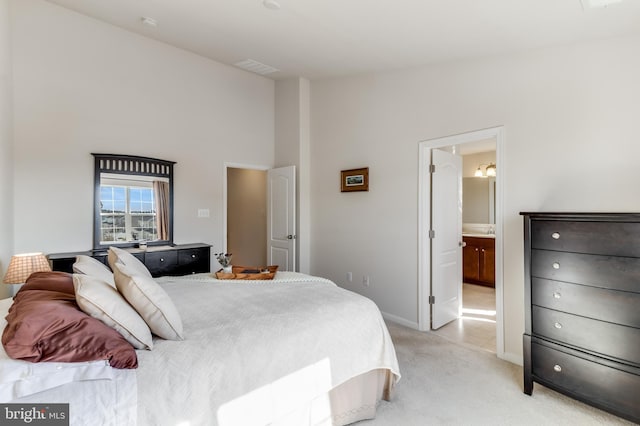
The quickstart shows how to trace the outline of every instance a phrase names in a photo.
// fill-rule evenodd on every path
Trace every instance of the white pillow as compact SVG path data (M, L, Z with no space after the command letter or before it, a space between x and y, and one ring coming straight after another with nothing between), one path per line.
M135 275L142 275L151 278L151 274L143 263L129 252L117 247L109 247L108 254L108 262L111 268L115 272L114 265L118 262L123 264Z
M112 271L103 263L92 257L84 255L76 255L76 261L73 265L73 272L75 273L88 275L96 277L108 283L115 288L115 284Z
M150 277L136 274L127 266L117 261L114 265L114 273L117 289L136 310L145 321L153 333L160 337L170 340L183 340L183 327L180 315L168 294Z
M151 333L149 327L131 305L120 295L116 289L101 279L89 275L79 274L73 274L73 280L77 302L81 310L92 317L97 319L117 331L136 349L151 349L153 346Z

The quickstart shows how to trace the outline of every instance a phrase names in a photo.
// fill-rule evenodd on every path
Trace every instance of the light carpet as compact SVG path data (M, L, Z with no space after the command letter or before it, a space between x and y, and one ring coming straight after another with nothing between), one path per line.
M451 342L433 333L416 331L403 326L387 322L396 349L402 376L391 402L382 401L378 408L376 419L359 422L356 426L469 425L632 425L633 423L576 401L535 383L532 397L523 393L522 367L500 360L492 353Z

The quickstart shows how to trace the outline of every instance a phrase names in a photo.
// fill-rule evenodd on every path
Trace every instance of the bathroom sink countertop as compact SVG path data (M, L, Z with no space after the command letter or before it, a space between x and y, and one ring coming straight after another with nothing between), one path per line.
M491 234L473 233L462 233L463 237L467 237L486 238L490 238L495 239L495 234Z

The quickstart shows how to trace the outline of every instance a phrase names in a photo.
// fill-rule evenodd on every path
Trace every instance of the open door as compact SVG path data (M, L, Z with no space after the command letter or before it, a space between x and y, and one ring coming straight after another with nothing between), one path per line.
M288 166L269 170L267 174L267 261L269 265L278 265L280 271L295 271L296 255L296 201L295 166Z
M431 298L432 306L431 329L437 329L459 317L462 305L462 157L442 150L432 149L432 156L431 192L432 196L431 229Z

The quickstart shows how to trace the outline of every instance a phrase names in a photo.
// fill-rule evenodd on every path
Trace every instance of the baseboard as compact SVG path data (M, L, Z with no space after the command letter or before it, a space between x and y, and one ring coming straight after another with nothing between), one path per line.
M384 319L412 329L419 330L419 325L417 322L413 322L405 319L401 317L383 312L381 312Z
M512 353L508 353L504 353L498 354L498 358L512 363L518 365L522 366L523 364L523 359L521 355L517 355Z

